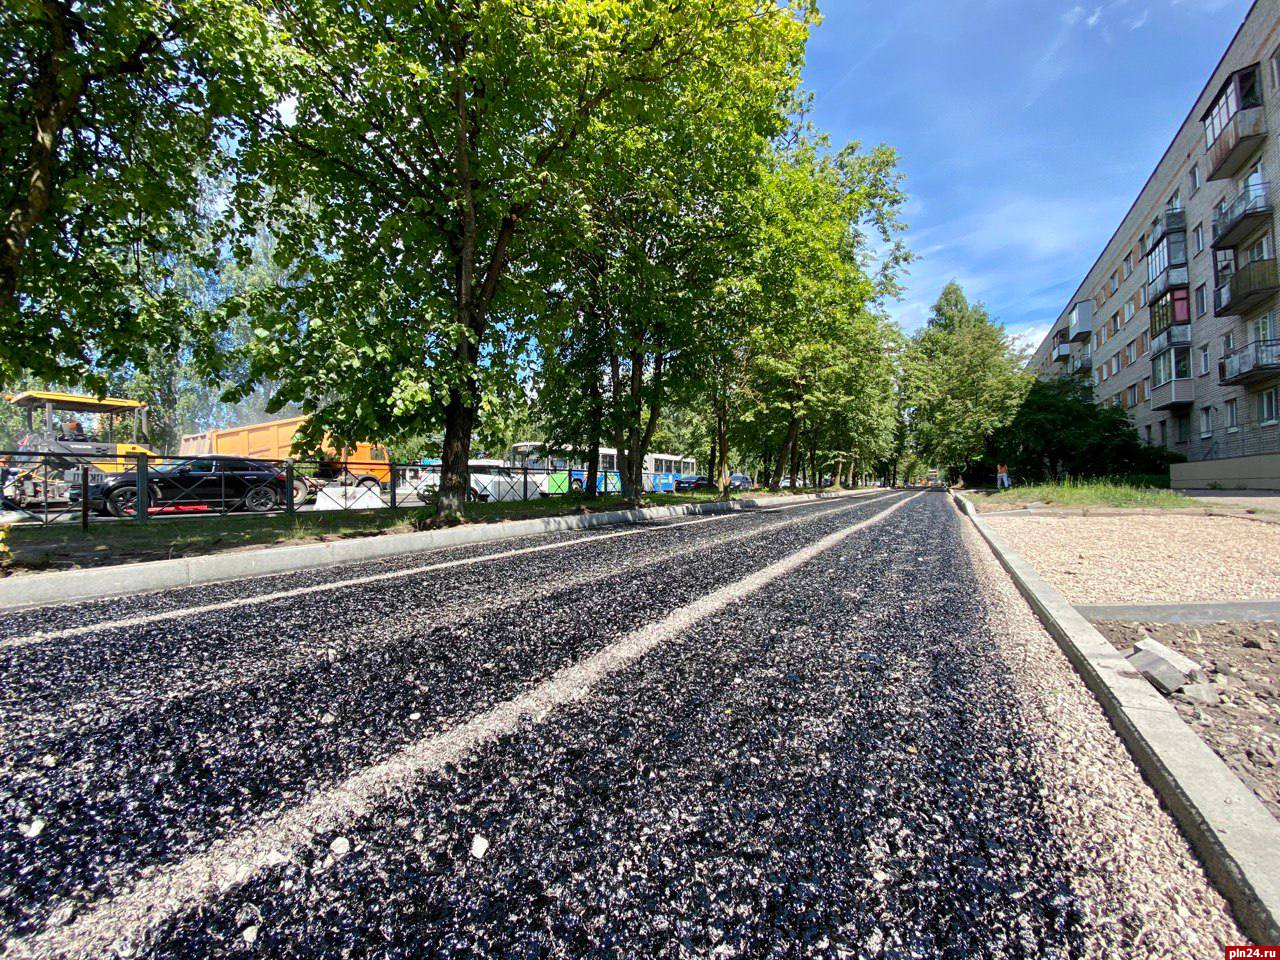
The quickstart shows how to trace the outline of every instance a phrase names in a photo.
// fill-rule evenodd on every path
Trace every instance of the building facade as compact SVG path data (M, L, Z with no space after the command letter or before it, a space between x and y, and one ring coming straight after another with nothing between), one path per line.
M1176 136L1112 238L1035 353L1031 368L1042 378L1076 374L1090 379L1097 403L1124 408L1145 441L1185 454L1189 462L1172 470L1175 487L1223 486L1280 489L1280 273L1276 253L1277 209L1280 205L1280 0L1257 0Z

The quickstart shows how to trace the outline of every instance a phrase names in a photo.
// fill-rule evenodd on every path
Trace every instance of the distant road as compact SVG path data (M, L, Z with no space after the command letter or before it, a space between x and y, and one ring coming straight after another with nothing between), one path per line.
M398 560L12 614L0 624L0 782L7 822L0 834L0 954L16 957L860 957L1070 957L1096 954L1202 956L1240 934L1089 697L941 493L879 491L850 498L443 550Z

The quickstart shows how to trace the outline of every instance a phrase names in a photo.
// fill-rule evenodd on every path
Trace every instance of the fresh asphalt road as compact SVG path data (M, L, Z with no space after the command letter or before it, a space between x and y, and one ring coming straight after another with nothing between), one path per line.
M1042 787L951 506L944 495L880 492L773 509L480 545L370 564L12 614L0 626L0 801L0 953L17 957L271 957L848 956L1074 956L1080 908L1059 870L1061 851L1041 812Z

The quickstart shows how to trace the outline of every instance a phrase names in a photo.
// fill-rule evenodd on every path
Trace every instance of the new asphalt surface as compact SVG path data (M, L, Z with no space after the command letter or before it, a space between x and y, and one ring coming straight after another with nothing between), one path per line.
M1087 912L1046 809L1044 773L951 505L943 495L883 492L767 510L486 544L367 564L13 614L0 625L0 953L17 957L411 957L712 956L1069 957L1090 954Z

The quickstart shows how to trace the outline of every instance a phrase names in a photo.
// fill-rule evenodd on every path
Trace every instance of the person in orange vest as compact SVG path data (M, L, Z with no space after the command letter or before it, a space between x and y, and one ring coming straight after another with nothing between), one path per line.
M997 463L997 487L1000 489L1011 488L1011 483L1007 465L1003 463Z

